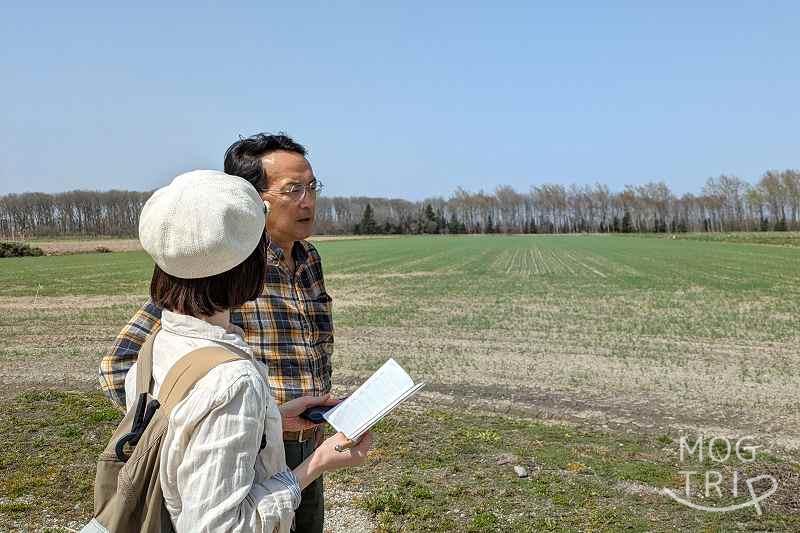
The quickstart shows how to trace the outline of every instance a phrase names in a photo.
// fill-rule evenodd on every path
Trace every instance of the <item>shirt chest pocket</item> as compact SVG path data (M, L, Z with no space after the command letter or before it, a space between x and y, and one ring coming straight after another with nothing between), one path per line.
M333 330L332 321L332 299L328 293L323 290L305 301L305 307L306 315L311 325L312 333L312 340L316 343L323 343L332 341Z

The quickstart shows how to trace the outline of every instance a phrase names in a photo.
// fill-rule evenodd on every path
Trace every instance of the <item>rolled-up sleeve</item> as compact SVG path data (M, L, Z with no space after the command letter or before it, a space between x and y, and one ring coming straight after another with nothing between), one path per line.
M110 351L101 360L99 367L99 379L101 387L110 400L120 408L124 409L126 405L125 380L126 375L132 366L137 360L139 350L149 334L153 333L160 328L161 309L149 299L133 316L118 335Z
M300 501L300 490L295 475L290 471L282 471L267 479L259 479L264 468L256 468L264 429L268 389L262 378L249 374L243 374L230 386L216 395L206 415L198 419L198 405L192 405L192 394L188 399L190 405L177 406L170 421L170 432L175 431L162 458L161 486L177 486L177 491L164 490L165 501L175 524L176 532L218 531L255 532L290 531L294 516L294 512Z

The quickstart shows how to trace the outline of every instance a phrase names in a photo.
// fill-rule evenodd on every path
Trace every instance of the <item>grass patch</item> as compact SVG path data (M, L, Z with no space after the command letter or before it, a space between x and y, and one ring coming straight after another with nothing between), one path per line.
M747 466L754 474L762 468L787 472L781 488L785 504L765 502L765 516L759 517L750 511L719 515L693 511L651 491L628 493L623 487L681 488L675 454L664 450L664 436L645 437L603 432L567 425L546 424L539 421L441 409L400 410L376 427L376 447L367 466L329 474L328 482L359 487L364 495L357 504L374 515L383 531L653 531L755 529L787 530L800 527L800 515L791 513L791 495L800 489L796 467L759 460ZM91 514L95 460L121 417L100 394L40 390L27 392L1 404L0 426L0 531L24 524L32 530L54 526L42 517L57 517L63 524L84 522ZM527 467L530 476L519 479L512 468L515 463ZM497 459L500 454L514 454L513 463L498 465Z
M786 528L800 526L800 518L779 505L768 508L766 518L752 512L718 515L691 510L655 492L662 487L680 488L682 482L673 452L664 449L667 436L631 436L583 429L575 426L546 424L533 420L463 414L459 412L436 409L413 413L405 410L377 426L375 459L363 470L332 474L331 479L351 482L360 478L367 493L359 505L375 514L381 529L388 531L648 531L757 529L765 523ZM518 478L510 464L497 465L498 455L510 453L530 472L528 478ZM759 461L749 466L753 472L768 465ZM625 487L645 487L638 493L627 493ZM791 485L781 490L795 490ZM480 435L493 435L488 440Z
M0 530L11 530L23 524L33 529L44 527L42 508L50 516L64 521L88 519L93 507L93 486L96 459L121 418L102 395L45 390L27 392L0 404L1 414L0 421L0 497L24 502L11 502L0 505Z
M0 504L0 514L17 515L29 512L31 509L31 505L24 503L9 503L5 504Z

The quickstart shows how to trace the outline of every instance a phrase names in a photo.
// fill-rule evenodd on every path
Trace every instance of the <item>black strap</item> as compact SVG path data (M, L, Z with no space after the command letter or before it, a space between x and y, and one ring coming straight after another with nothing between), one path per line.
M122 436L115 446L115 451L118 459L122 462L127 462L130 456L125 454L124 448L126 444L130 444L131 447L135 447L155 413L160 406L159 400L152 400L147 403L147 393L141 393L137 401L137 405L132 426L132 431Z

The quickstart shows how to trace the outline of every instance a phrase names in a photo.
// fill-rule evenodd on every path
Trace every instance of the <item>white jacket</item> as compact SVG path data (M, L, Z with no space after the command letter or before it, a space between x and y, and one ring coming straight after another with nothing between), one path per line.
M266 369L263 364L252 360L252 350L242 339L242 331L234 325L228 331L193 317L165 311L161 318L161 329L154 340L153 359L154 397L172 365L189 352L206 346L220 346L233 352L250 357L251 361L234 361L216 367L200 380L171 413L161 455L160 479L167 508L178 533L205 531L256 532L289 531L300 499L300 490L295 476L287 469L283 445L281 416L267 383ZM129 411L136 403L136 364L127 373L125 384L127 405ZM260 449L264 437L267 445Z

